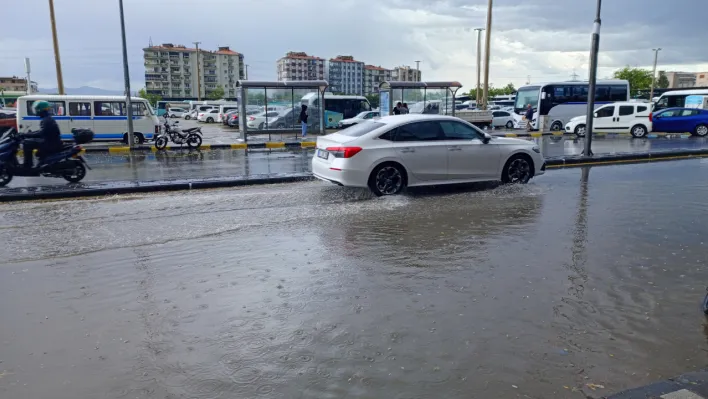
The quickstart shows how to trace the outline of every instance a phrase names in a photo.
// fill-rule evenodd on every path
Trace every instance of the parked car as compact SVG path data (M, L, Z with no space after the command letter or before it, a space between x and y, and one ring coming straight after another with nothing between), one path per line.
M380 116L380 113L377 111L365 111L358 114L354 118L342 119L338 124L338 128L344 128L349 127L361 122Z
M343 186L368 187L377 195L389 195L398 194L407 187L417 186L501 180L506 183L527 183L531 178L544 174L546 165L539 148L535 143L520 139L493 137L471 124L456 117L436 115L409 114L384 117L363 122L333 134L318 137L312 163L312 174L319 179Z
M213 108L199 113L197 119L199 122L213 123L218 120L219 110L217 109Z
M228 125L228 123L232 115L237 114L238 114L238 110L236 109L226 112L220 119L223 124L224 125Z
M185 120L196 119L199 111L195 109L184 114L183 117Z
M633 137L638 138L645 137L652 129L651 111L649 104L633 102L618 102L601 106L594 111L593 132L631 133ZM586 115L571 118L565 126L566 133L574 133L580 137L584 137L586 133Z
M0 109L0 134L3 133L10 128L17 128L16 117L16 112L11 111L6 109Z
M170 107L167 113L169 118L183 118L188 112L188 110L182 108L174 107Z
M267 128L267 126L272 126L273 124L281 114L279 111L265 111L249 116L248 115L247 127L253 129L263 130Z
M667 108L650 115L653 122L653 131L657 132L674 133L680 133L689 132L695 136L704 137L708 136L708 110L693 108Z
M496 110L498 111L493 111L493 127L505 127L508 129L514 128L514 122L513 117L511 113L506 111Z

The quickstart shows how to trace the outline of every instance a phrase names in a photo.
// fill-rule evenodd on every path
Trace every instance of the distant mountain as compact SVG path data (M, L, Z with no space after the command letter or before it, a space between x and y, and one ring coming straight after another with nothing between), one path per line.
M66 94L71 95L123 95L125 91L119 90L107 90L93 87L83 86L78 88L65 88ZM54 94L58 92L58 89L54 88L48 89L39 88L39 93Z

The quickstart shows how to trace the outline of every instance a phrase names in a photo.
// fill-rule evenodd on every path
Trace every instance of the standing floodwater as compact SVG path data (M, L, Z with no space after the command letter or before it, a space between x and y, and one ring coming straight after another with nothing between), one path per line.
M540 398L593 397L704 366L708 349L705 320L700 306L708 279L705 216L708 211L708 162L690 161L550 172L527 186L431 190L390 198L373 198L364 191L348 190L318 182L198 192L0 205L0 366L0 397L13 399L142 398Z

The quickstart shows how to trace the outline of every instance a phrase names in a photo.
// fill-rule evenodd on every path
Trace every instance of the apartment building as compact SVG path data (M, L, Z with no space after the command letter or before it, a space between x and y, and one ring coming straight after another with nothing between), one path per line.
M276 65L278 81L296 81L321 80L325 80L325 59L309 55L304 52L288 52L286 55L278 60Z
M392 70L384 68L380 66L368 65L364 65L364 95L375 94L379 93L379 85L383 82L392 80Z
M228 47L220 47L215 51L204 50L166 43L161 45L144 48L145 75L146 89L148 93L160 95L164 98L206 98L218 87L224 88L224 98L236 98L236 85L238 80L245 79L245 67L243 55L232 50ZM201 83L201 94L196 93Z
M27 92L27 78L20 78L16 76L10 77L0 77L0 90L8 92ZM36 82L32 81L30 88L30 94L38 92L38 86Z
M392 81L421 82L421 73L419 70L412 68L408 66L402 66L392 69Z
M365 63L354 59L353 56L345 56L340 55L325 62L325 77L329 84L329 91L336 93L342 93L354 95L363 95L364 91L364 87L363 83Z

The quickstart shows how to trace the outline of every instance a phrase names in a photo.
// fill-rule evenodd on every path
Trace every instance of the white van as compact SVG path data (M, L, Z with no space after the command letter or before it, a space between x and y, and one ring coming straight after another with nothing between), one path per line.
M597 107L594 113L593 132L622 133L629 133L636 138L645 137L648 133L652 131L651 111L650 104L633 102L618 102ZM586 116L579 116L571 119L565 126L566 133L574 133L578 136L583 137L585 133Z
M62 140L70 141L74 139L70 131L74 128L91 129L94 133L94 140L113 141L121 140L127 143L127 115L126 98L122 96L93 96L71 95L30 95L17 98L17 122L20 132L28 130L34 131L39 130L40 117L35 115L32 106L35 101L46 101L52 106L54 118L59 126ZM145 140L151 140L154 134L159 133L160 123L154 111L146 99L133 97L132 102L134 131L137 142L142 144Z
M233 104L229 105L220 105L219 108L218 117L216 121L217 122L219 123L223 121L223 118L226 113L233 110L238 110L239 106L236 104Z

